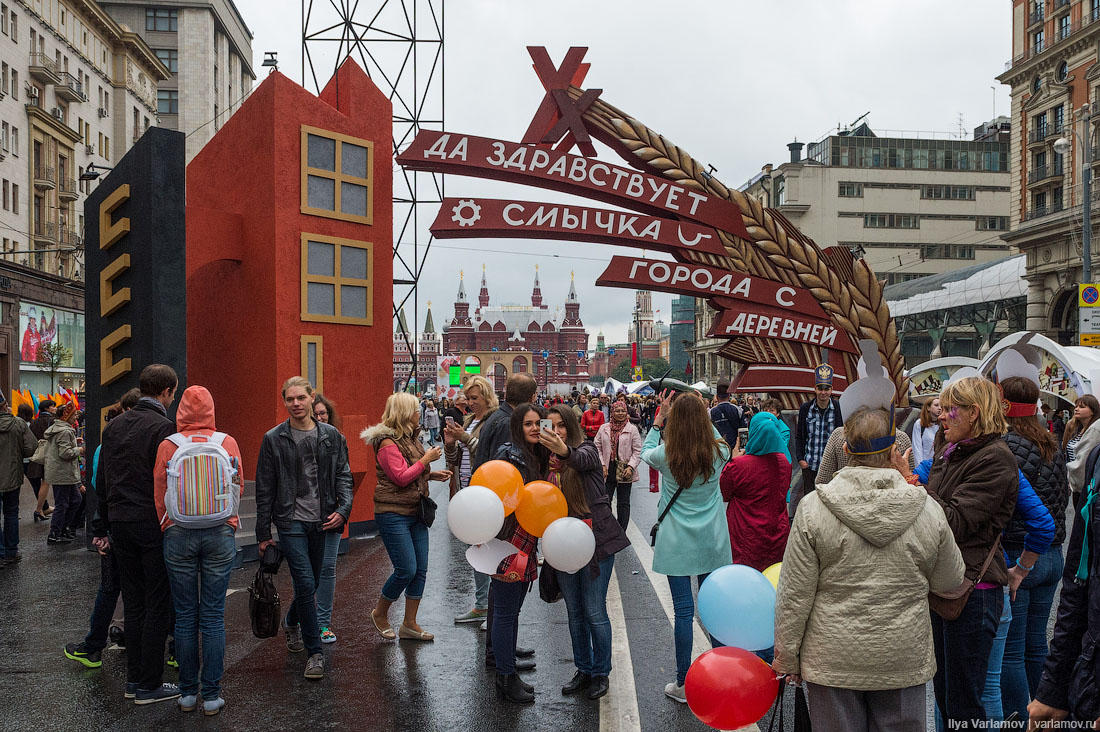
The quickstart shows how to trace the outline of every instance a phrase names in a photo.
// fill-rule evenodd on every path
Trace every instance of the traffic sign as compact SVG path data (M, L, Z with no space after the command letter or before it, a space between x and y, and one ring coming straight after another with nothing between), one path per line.
M1085 346L1100 346L1100 333L1082 333L1080 336L1080 345Z
M614 356L616 352L616 349L614 348L609 348L608 350L608 354L612 356Z
M1100 290L1096 284L1081 284L1079 287L1079 306L1084 307L1100 307Z
M541 355L544 359L549 357L549 350L542 350Z

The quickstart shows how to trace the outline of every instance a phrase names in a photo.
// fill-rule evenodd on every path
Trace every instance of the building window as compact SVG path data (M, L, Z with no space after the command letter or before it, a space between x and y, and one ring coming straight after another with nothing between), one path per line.
M155 49L155 53L158 59L173 73L178 73L178 49Z
M1064 105L1059 105L1052 110L1053 121L1053 132L1057 133L1062 131L1064 129L1065 117L1065 109Z
M313 387L315 392L323 393L323 337L303 335L300 340L301 344L301 368L300 373L305 376Z
M1090 17L1092 21L1100 20L1100 0L1091 0L1090 5ZM13 17L13 28L14 26L14 15Z
M859 183L841 182L837 185L839 186L838 195L840 197L863 197L863 185Z
M178 114L179 96L178 90L158 90L157 95L157 108L158 114L170 114L174 115Z
M979 216L976 220L976 229L987 231L1003 231L1008 230L1008 217L1004 216Z
M1033 35L1033 52L1037 54L1044 50L1044 30L1038 30Z
M1034 116L1033 121L1037 138L1042 138L1046 136L1048 131L1047 122L1047 114L1045 112Z
M373 143L363 140L303 125L301 135L302 170L301 175L301 213L369 224L373 222L373 188L372 183Z
M939 185L924 185L922 188L922 198L929 199L968 200L974 200L975 196L975 189L971 186Z
M1058 65L1056 72L1056 80L1060 82L1064 82L1068 76L1068 63L1064 61Z
M8 9L6 5L0 4L0 32L8 36Z
M11 186L12 194L12 214L19 214L19 186L13 183Z
M5 179L2 182L2 206L5 211L10 210L9 187L9 181Z
M178 12L174 9L164 9L146 8L146 31L162 31L173 32L177 31Z
M373 271L373 243L303 233L301 240L301 319L305 321L373 325L373 290L371 286Z
M912 214L866 214L864 217L864 228L901 228L912 229L919 228L919 216Z
M1070 18L1068 13L1061 16L1058 20L1058 32L1057 36L1058 40L1062 40L1066 38L1070 35Z
M922 260L933 259L974 259L974 247L969 245L935 244L937 245L924 245L920 247L920 255Z

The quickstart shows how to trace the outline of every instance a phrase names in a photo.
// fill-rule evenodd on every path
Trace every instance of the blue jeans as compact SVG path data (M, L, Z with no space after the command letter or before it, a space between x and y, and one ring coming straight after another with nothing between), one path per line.
M1062 577L1064 562L1061 546L1052 546L1047 552L1039 556L1032 570L1023 581L1016 594L1016 599L1012 604L1012 619L1004 654L1004 666L1001 685L1005 715L1018 711L1021 720L1028 720L1027 706L1037 689L1048 652L1046 630L1055 594ZM1010 564L1018 557L1010 556Z
M121 580L117 561L112 550L101 558L101 578L91 617L89 623L89 632L83 641L90 651L100 651L107 646L109 630L121 591Z
M328 532L321 565L321 571L317 581L316 598L318 624L320 628L330 627L334 601L337 557L342 536L341 532ZM336 538L328 537L328 533L333 534Z
M667 576L674 608L674 635L677 676L677 683L683 686L691 661L695 607L691 587L691 578L687 576ZM710 573L697 576L697 585L700 587ZM711 637L712 647L718 645Z
M233 527L224 525L201 529L188 529L173 525L167 528L164 535L164 554L176 615L174 633L176 659L179 665L179 687L182 695L196 695L200 690L199 647L198 634L202 634L201 696L208 702L220 697L226 641L224 620L226 592L236 551Z
M508 675L515 672L515 651L518 635L518 619L523 603L531 584L530 582L504 582L494 578L491 581L492 609L493 617L489 627L496 670L498 674Z
M321 531L319 523L309 523L292 520L288 529L279 531L279 541L290 571L294 593L294 599L287 614L285 621L288 626L300 625L304 645L309 656L321 652L320 634L316 593L326 548L331 543L339 544L341 533L337 531Z
M981 698L990 657L1003 607L1004 595L1001 587L973 591L959 617L951 622L930 611L937 667L933 682L937 707L949 729L952 722L966 723L966 728L976 729L976 722L986 720L986 715Z
M568 622L575 666L579 672L593 676L609 676L611 668L612 631L606 605L608 587L614 564L614 554L599 561L599 575L593 579L587 566L572 574L555 570L568 613Z
M1004 605L999 621L992 649L990 654L984 688L981 699L988 720L998 722L1003 721L1006 714L1002 700L1002 683L1003 657L1010 624L1013 618L1013 608L1009 601L1009 594L1007 586L1004 591Z
M0 556L14 557L17 553L19 541L19 522L18 511L19 507L20 487L6 493L0 493L0 505L4 514L2 528L0 532Z
M382 512L375 515L376 524L394 569L392 573L383 586L381 593L383 597L392 602L396 601L404 591L406 599L422 599L426 580L428 561L428 528L414 516L407 516L390 512Z

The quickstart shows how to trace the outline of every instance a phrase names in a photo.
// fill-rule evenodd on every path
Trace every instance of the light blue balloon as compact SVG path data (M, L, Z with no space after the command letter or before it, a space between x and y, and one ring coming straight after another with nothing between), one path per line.
M766 577L760 572L748 566L735 564L722 567L711 573L701 586L698 597L700 619L708 632L723 644L751 651L761 651L774 646L774 622L776 598L776 591Z

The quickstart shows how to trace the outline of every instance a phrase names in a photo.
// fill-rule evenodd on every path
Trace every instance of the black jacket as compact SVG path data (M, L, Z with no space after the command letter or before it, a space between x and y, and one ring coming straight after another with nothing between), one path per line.
M1013 432L1004 435L1004 440L1014 454L1019 469L1023 472L1055 522L1056 531L1052 547L1061 547L1066 537L1065 517L1069 496L1069 489L1064 456L1061 450L1056 448L1052 462L1044 462L1039 448L1029 440ZM1017 553L1023 551L1026 532L1025 522L1014 513L1003 535L1002 546Z
M1099 655L1096 648L1100 633L1100 532L1100 495L1092 499L1090 521L1086 524L1080 510L1087 498L1086 492L1074 494L1074 518L1067 550L1055 626L1041 680L1034 698L1054 708L1071 711L1075 720L1094 720L1100 716ZM1076 576L1083 551L1083 543L1086 532L1088 536L1087 579L1077 582ZM1087 472L1090 482L1098 476L1095 467L1100 451L1099 446L1090 453L1088 464L1092 469Z
M742 411L735 405L727 400L710 409L710 418L715 428L731 448L737 444L738 432L742 425Z
M585 442L570 451L563 461L567 465L577 471L584 483L585 497L589 510L587 515L579 514L570 509L570 516L582 519L591 519L596 546L589 570L592 577L597 577L599 573L598 562L629 546L630 542L611 510L610 500L606 491L602 466L598 450L592 442Z
M257 512L256 533L257 542L271 540L271 523L281 530L289 529L294 514L297 491L297 447L290 432L289 419L265 433L261 446L255 476ZM323 519L335 512L339 512L346 522L349 518L353 499L353 480L350 469L346 439L335 427L324 423L316 423L318 428L318 481L321 515Z
M800 405L795 435L795 450L794 459L796 463L800 460L805 460L805 452L809 438L807 416L811 407L815 407L816 399L810 399ZM841 413L838 399L832 396L831 400L833 405L835 416L834 429L843 425L843 418ZM825 435L827 440L830 435Z
M147 521L159 527L159 521L154 501L154 482L153 475L157 451L161 442L176 431L176 426L157 405L143 398L137 405L109 422L102 433L96 488L98 520L93 521L93 532L96 537L106 536L112 522ZM106 521L103 520L103 506L106 506Z
M506 403L501 403L495 411L491 413L480 430L477 449L471 460L471 468L474 472L484 463L494 458L500 447L511 440L510 422L514 407Z

